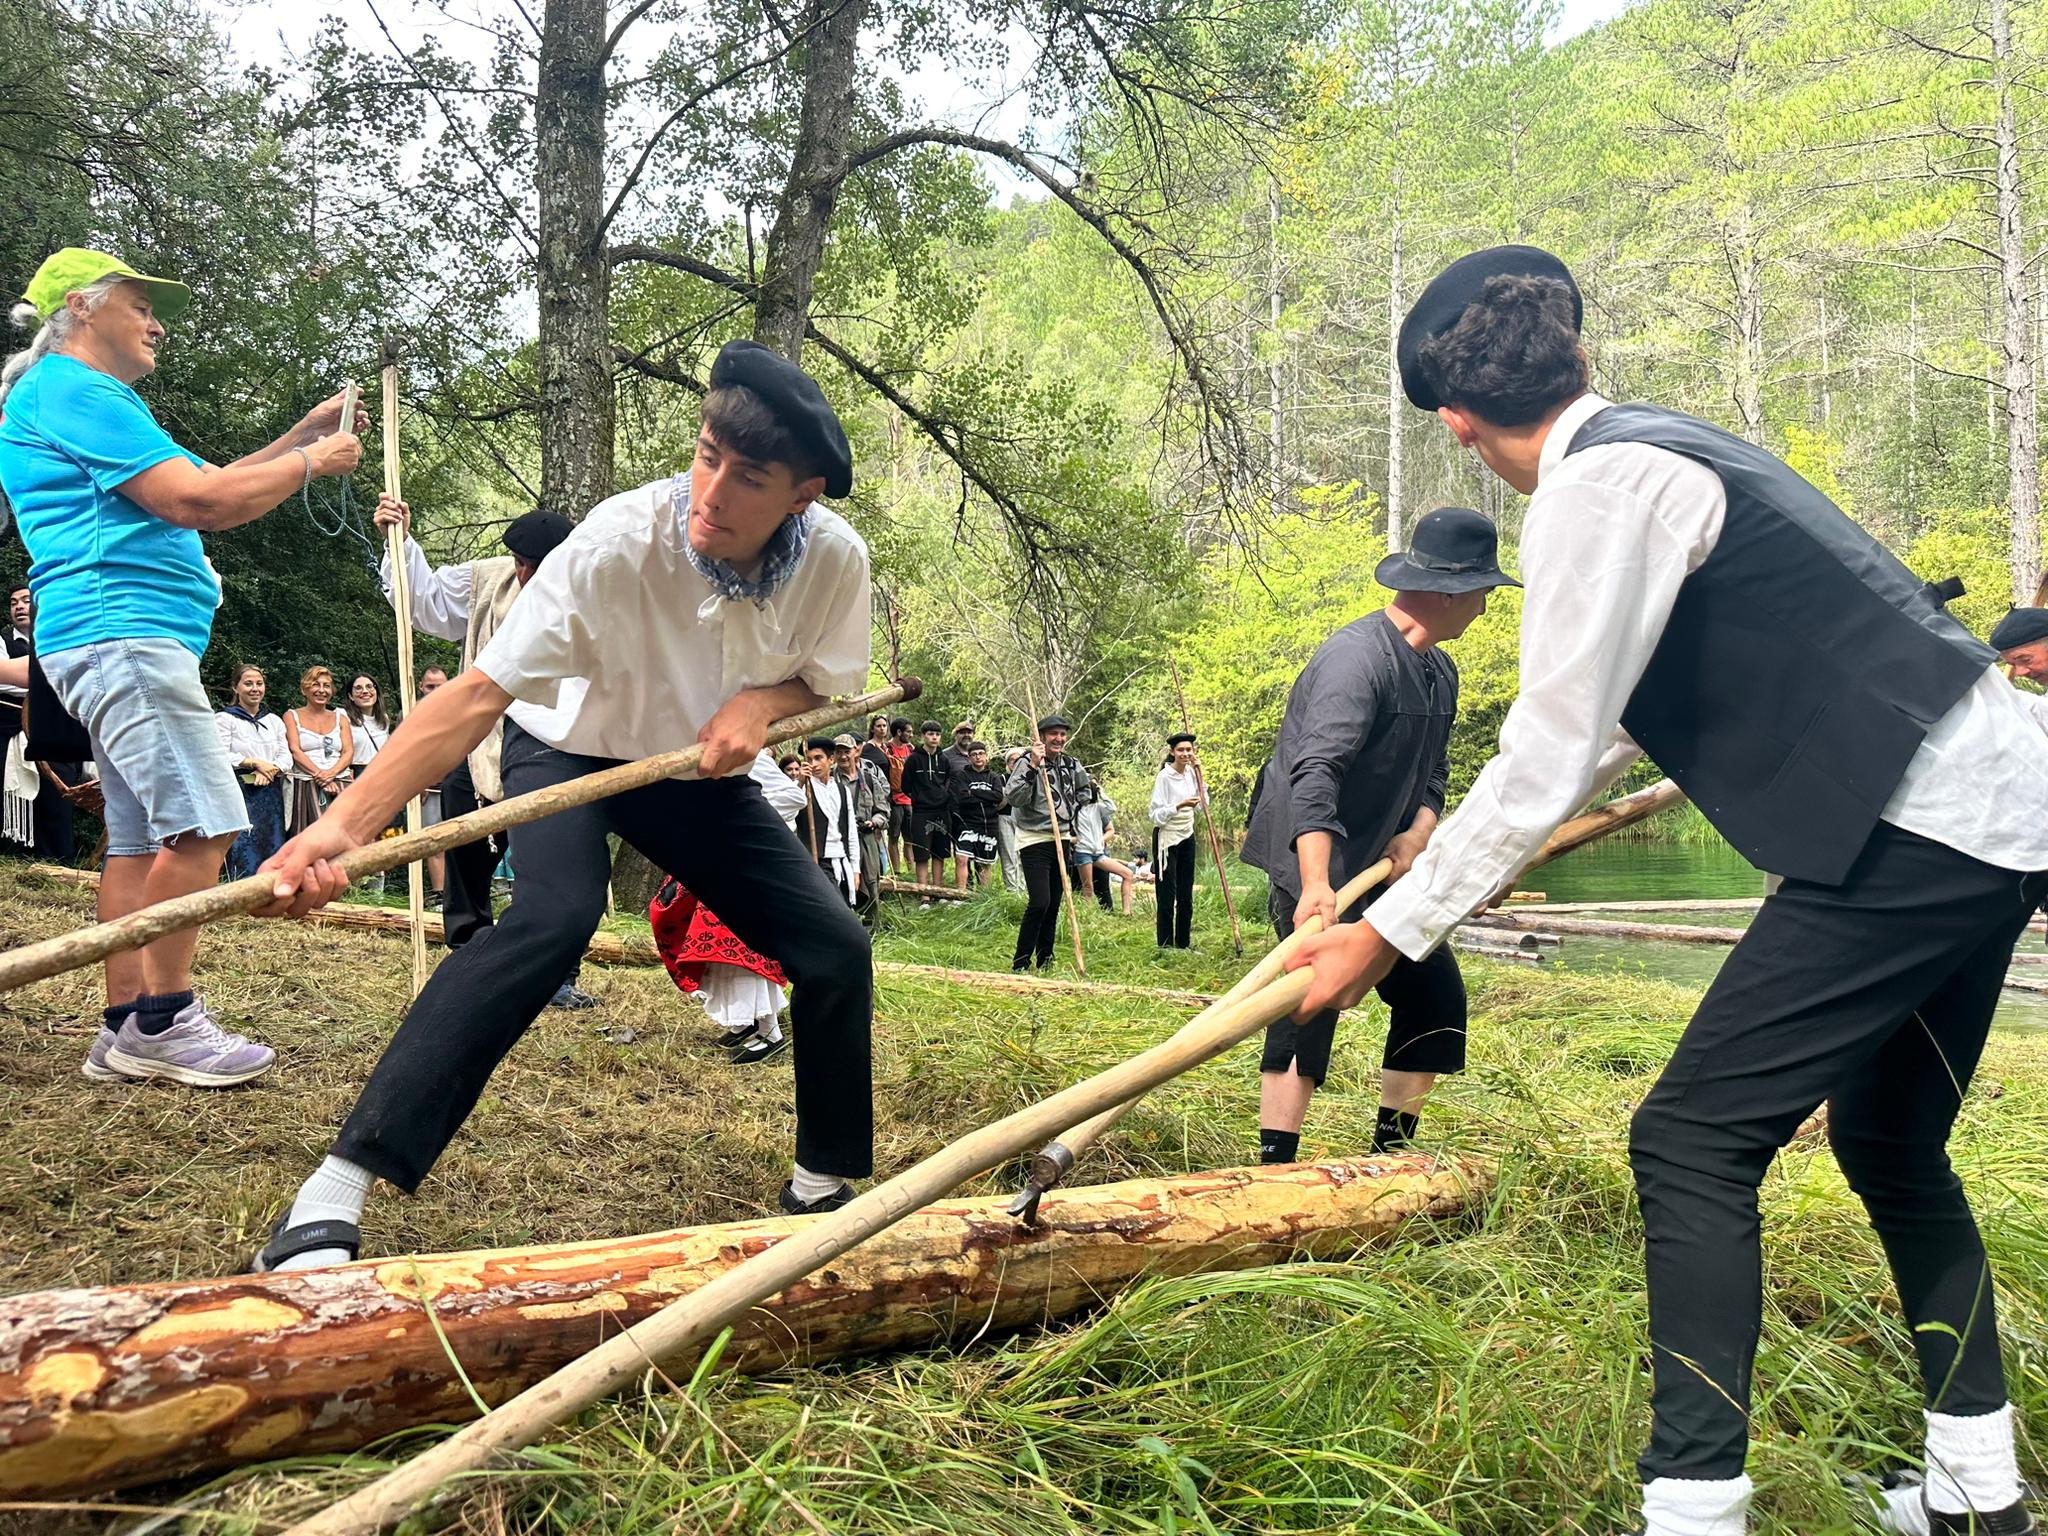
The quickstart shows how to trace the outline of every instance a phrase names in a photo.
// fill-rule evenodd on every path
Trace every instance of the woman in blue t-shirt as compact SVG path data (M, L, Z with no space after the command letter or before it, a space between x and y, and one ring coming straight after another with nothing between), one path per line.
M232 839L249 825L236 776L198 677L221 588L199 535L253 521L320 476L346 476L360 459L357 422L341 423L341 395L314 409L280 440L229 465L212 466L171 440L132 387L153 371L166 328L190 300L184 285L143 274L104 252L60 250L41 266L12 315L18 326L40 326L31 345L0 368L0 481L30 556L38 659L55 693L90 734L105 797L108 849L98 901L102 920L213 884ZM190 989L196 935L187 931L107 960L105 1021L82 1070L93 1079L162 1077L200 1087L245 1082L270 1068L272 1051L221 1029Z

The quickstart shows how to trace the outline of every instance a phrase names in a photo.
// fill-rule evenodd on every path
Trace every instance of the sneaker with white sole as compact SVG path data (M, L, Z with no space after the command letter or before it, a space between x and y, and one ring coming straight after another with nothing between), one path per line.
M138 1074L117 1070L109 1063L108 1056L117 1038L117 1030L103 1024L81 1068L82 1076L95 1081L133 1081Z
M197 1087L225 1087L247 1082L267 1072L275 1060L273 1050L222 1028L206 1011L203 999L197 999L176 1014L170 1028L154 1035L144 1035L138 1028L138 1015L130 1014L106 1054L106 1065L123 1076L160 1077Z

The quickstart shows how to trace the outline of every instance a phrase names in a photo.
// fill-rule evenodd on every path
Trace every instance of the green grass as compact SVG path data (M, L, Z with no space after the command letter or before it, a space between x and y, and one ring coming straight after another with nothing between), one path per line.
M454 1497L456 1530L613 1536L714 1532L954 1533L1295 1532L1615 1533L1629 1529L1648 1404L1639 1234L1625 1157L1626 1123L1693 1002L1684 990L1631 977L1536 971L1466 961L1474 1007L1473 1069L1440 1090L1423 1123L1427 1143L1496 1157L1497 1190L1450 1241L1441 1229L1338 1263L1151 1281L1091 1318L998 1341L742 1381L707 1371L592 1409L501 1481ZM90 997L78 983L50 982L10 998L15 1049L0 1080L0 1236L14 1287L225 1268L316 1155L385 1031L403 988L404 947L377 937L236 923L201 949L205 985L287 1048L286 1082L192 1108L189 1096L148 1087L116 1099L73 1078ZM480 1116L414 1202L381 1193L370 1215L388 1250L603 1235L676 1221L730 1219L769 1202L787 1159L787 1085L704 1064L693 1014L658 972L587 972L602 1009L547 1018L505 1063ZM1825 1149L1801 1142L1782 1156L1765 1188L1768 1288L1751 1461L1766 1536L1858 1531L1836 1474L1910 1456L1917 1445L1917 1379L1878 1248ZM957 1134L1159 1039L1186 1015L1127 997L1022 997L888 978L878 999L877 1105L881 1167L893 1171ZM2035 1423L2048 1423L2048 1039L2000 1034L1962 1115L1955 1154L1998 1264L2014 1396ZM1154 1094L1086 1165L1094 1178L1250 1161L1255 1133L1256 1059L1246 1047ZM1092 978L1218 990L1267 942L1262 899L1246 878L1247 961L1233 960L1215 893L1200 897L1195 951L1160 956L1144 910L1129 920L1083 911ZM414 1435L371 1456L245 1470L214 1484L184 1530L252 1534L358 1485L425 1439ZM894 909L881 958L1001 969L1021 903L995 896L929 913ZM1303 1156L1360 1150L1370 1134L1381 1018L1376 1004L1342 1034L1331 1083L1312 1108ZM75 922L77 897L0 880L0 938L9 943ZM629 1047L602 1038L623 1022L642 1033Z

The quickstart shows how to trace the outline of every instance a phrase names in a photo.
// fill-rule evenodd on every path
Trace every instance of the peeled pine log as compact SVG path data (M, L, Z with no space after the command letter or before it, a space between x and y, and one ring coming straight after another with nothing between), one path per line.
M900 880L890 877L881 877L878 882L877 888L880 894L935 900L966 901L973 895L973 890L964 891L948 886Z
M155 1285L50 1291L0 1300L0 1497L55 1497L118 1488L287 1456L348 1451L407 1427L473 1418L477 1412L449 1356L453 1355L486 1403L500 1403L611 1335L828 1217L776 1218L604 1241L362 1262L330 1270ZM740 1318L721 1364L752 1372L1037 1324L1092 1307L1146 1276L1251 1268L1294 1258L1343 1258L1412 1219L1451 1216L1491 1185L1489 1165L1406 1155L1201 1173L1063 1190L1045 1199L1039 1227L1026 1229L1005 1216L1001 1199L941 1201L907 1217Z
M1485 929L1525 931L1539 929L1553 934L1651 940L1685 944L1735 945L1747 930L1733 927L1709 927L1564 916L1532 909L1513 912L1493 912L1468 920L1467 926Z

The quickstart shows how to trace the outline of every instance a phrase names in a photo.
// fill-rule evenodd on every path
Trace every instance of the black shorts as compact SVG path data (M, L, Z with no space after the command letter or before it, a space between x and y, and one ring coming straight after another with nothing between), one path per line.
M904 835L913 859L918 861L947 858L953 852L949 825L943 812L930 813L911 806Z
M1461 1072L1466 1065L1467 996L1455 955L1447 941L1420 962L1401 957L1375 990L1391 1011L1382 1069L1442 1074ZM1261 1073L1293 1071L1320 1086L1327 1078L1338 1012L1328 1009L1303 1025L1287 1018L1268 1026L1261 1061ZM1277 936L1284 940L1292 931L1292 902L1275 887L1271 896L1271 915Z
M962 826L954 838L956 852L978 865L992 865L998 860L999 846L995 833Z

